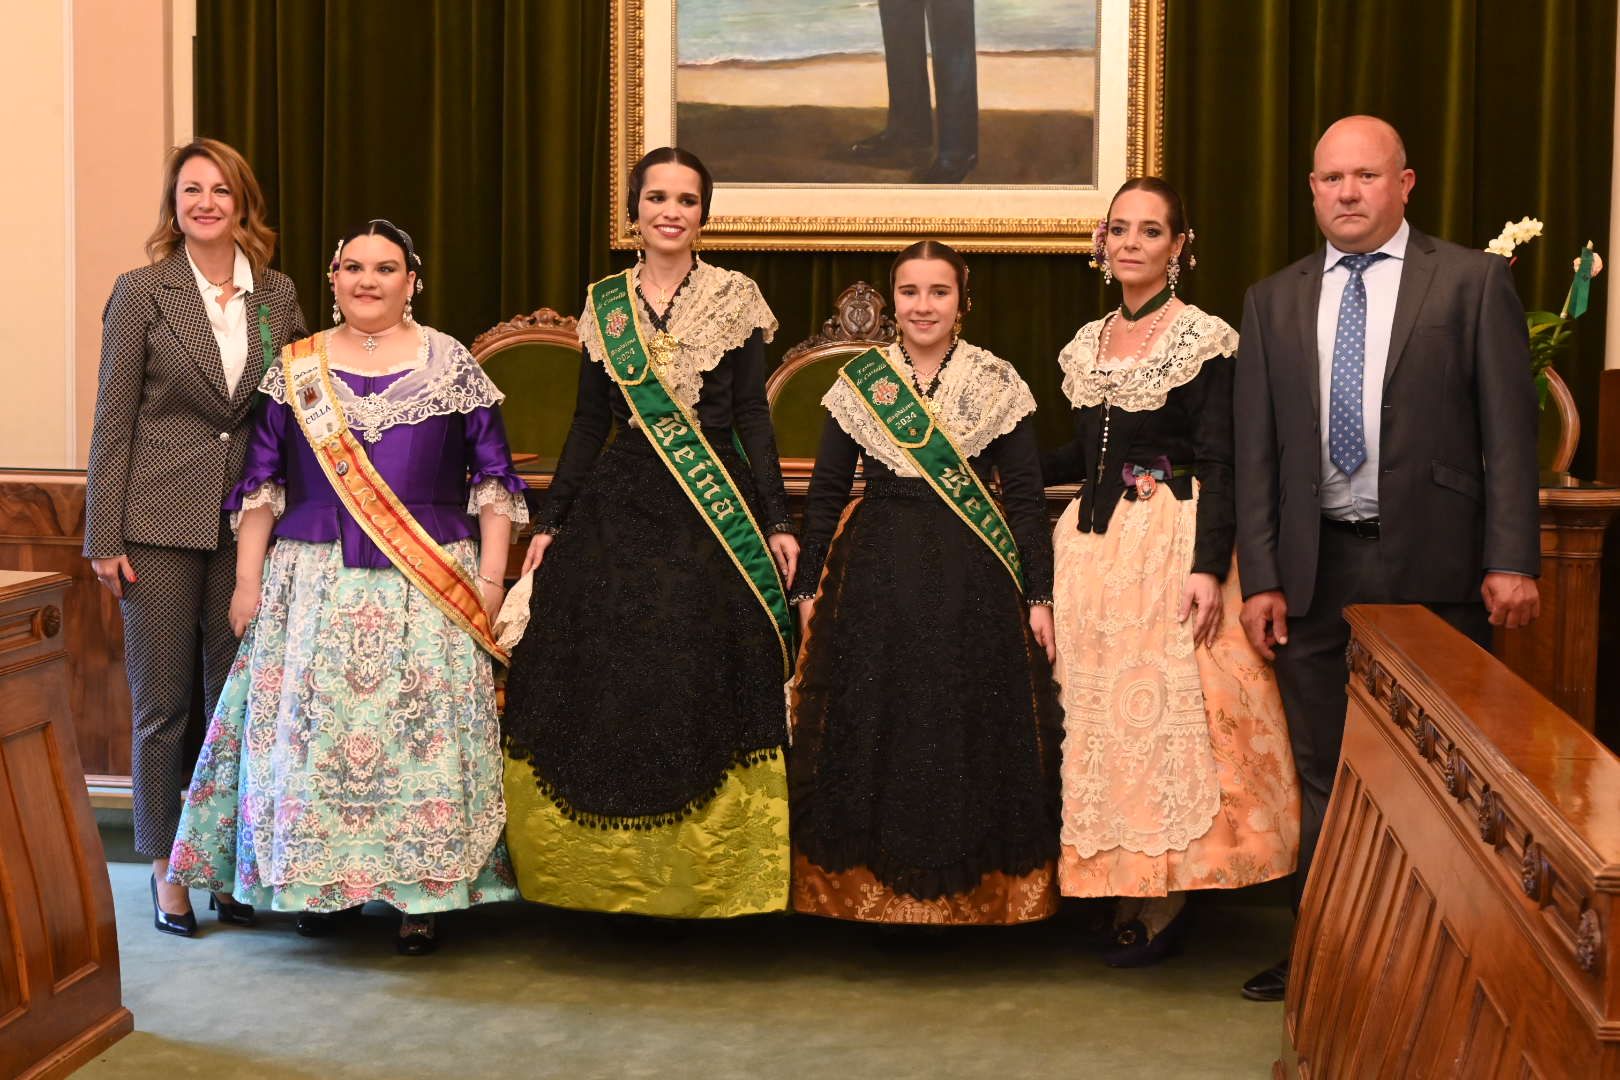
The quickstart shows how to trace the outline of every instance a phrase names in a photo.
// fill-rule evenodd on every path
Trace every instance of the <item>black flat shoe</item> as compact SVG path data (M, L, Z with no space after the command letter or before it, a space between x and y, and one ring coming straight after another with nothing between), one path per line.
M430 954L437 949L436 921L433 915L419 916L406 915L402 919L400 931L395 940L395 946L398 953L409 956L418 956Z
M295 928L298 935L314 938L330 936L343 926L359 919L362 911L362 905L356 906L331 913L305 912L298 916Z
M1286 995L1289 959L1285 958L1277 964L1258 973L1242 985L1242 996L1248 1000L1266 1002L1282 1001Z
M197 924L194 912L189 911L179 915L167 913L159 906L156 880L154 873L150 880L154 917L154 926L158 931L176 936L191 937L196 934Z
M1117 929L1114 946L1103 953L1103 962L1111 968L1134 968L1154 965L1180 952L1187 910L1186 906L1157 934L1150 937L1144 924L1135 918Z
M209 910L217 912L218 922L243 926L255 925L256 913L252 905L240 903L229 897L221 898L216 894L210 893Z
M915 139L886 129L871 136L861 139L849 147L848 154L857 159L878 159L915 157L927 153L932 147L931 139Z

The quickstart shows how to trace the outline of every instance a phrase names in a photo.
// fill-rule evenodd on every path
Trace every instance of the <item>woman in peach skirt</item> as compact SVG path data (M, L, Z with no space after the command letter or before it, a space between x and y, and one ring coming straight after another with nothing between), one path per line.
M1299 800L1284 717L1272 671L1249 647L1237 619L1242 600L1233 558L1232 363L1238 337L1228 324L1174 298L1189 239L1181 199L1162 179L1131 180L1117 193L1098 238L1097 255L1107 277L1121 280L1120 309L1082 328L1060 356L1064 390L1076 411L1076 439L1045 461L1045 482L1083 484L1056 527L1054 586L1057 668L1065 712L1059 888L1070 897L1118 897L1112 943L1104 958L1113 967L1156 963L1175 951L1183 931L1186 891L1252 885L1292 873L1297 855Z

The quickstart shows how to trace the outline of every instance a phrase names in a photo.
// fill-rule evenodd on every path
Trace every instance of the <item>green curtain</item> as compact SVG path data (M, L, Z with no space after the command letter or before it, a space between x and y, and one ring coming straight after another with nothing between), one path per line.
M281 266L294 277L314 326L330 321L323 271L339 232L370 216L388 216L413 231L426 262L422 317L465 340L506 317L544 305L577 313L588 282L625 262L607 249L608 3L602 0L199 0L195 129L237 145L255 166L282 234ZM1612 0L1167 0L1166 175L1187 197L1200 264L1183 290L1189 299L1236 323L1246 286L1318 246L1306 182L1314 140L1332 118L1357 111L1385 116L1403 132L1418 181L1408 215L1417 227L1462 244L1481 248L1507 221L1528 214L1546 222L1545 236L1524 250L1515 271L1527 307L1558 308L1576 249L1590 238L1602 249L1608 233L1616 16ZM1063 440L1068 426L1053 359L1076 328L1114 302L1081 256L977 255L971 259L974 306L966 334L1019 365L1042 404L1041 435L1048 445ZM886 283L888 258L880 255L714 253L710 259L753 275L782 322L773 357L820 326L840 289L855 279ZM1586 416L1595 416L1607 290L1600 286L1562 371ZM1590 475L1593 450L1588 434L1574 470Z

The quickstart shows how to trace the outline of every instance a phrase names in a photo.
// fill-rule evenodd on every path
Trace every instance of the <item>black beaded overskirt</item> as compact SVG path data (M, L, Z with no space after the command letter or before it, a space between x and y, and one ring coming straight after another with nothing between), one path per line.
M602 452L535 576L529 626L512 655L502 727L508 753L531 764L539 787L571 818L604 827L648 827L674 822L716 795L732 765L775 755L786 739L783 656L772 621L714 534L639 429L621 429L619 437ZM706 430L710 444L751 508L756 506L751 475L734 449L729 430Z
M833 873L864 865L889 888L924 899L968 891L988 872L1027 875L1058 855L1061 707L1049 663L1028 629L1023 598L998 558L921 480L873 479L832 543L800 665L789 771L793 842L801 854Z

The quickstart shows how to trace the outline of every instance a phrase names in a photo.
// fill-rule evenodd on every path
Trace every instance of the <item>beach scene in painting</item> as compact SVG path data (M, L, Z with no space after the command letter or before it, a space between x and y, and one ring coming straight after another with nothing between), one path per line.
M1090 186L1096 185L1097 0L680 0L676 7L676 141L699 154L726 183L929 184Z

